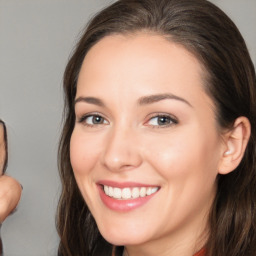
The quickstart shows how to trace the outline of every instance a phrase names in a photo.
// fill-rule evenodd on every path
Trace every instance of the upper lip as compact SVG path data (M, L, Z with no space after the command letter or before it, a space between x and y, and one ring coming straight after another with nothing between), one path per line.
M135 187L160 187L160 186L153 184L146 184L135 182L119 182L107 180L101 180L97 182L98 185L102 185L114 187L120 188Z

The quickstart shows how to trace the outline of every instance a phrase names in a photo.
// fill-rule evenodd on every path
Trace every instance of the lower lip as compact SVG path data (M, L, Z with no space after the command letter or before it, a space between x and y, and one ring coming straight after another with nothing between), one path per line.
M106 206L112 210L121 212L125 212L133 210L138 208L147 203L157 192L151 195L134 199L126 200L120 200L107 196L104 192L102 186L99 185L98 187L100 196L102 201Z

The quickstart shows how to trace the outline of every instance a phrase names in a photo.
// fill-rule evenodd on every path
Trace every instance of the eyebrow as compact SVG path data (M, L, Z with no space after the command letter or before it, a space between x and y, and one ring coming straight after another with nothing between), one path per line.
M97 105L102 107L106 106L105 105L102 100L99 99L94 97L79 97L75 100L75 104L79 102L85 102L91 104Z
M166 93L164 94L157 94L146 96L139 98L138 103L140 105L146 105L151 104L164 100L168 99L177 100L186 103L188 106L193 107L188 101L183 98L180 97L173 94ZM101 107L105 107L105 105L103 101L101 99L93 97L78 97L75 101L74 103L83 102L100 106Z
M138 102L139 102L139 105L145 105L155 103L164 100L168 99L177 100L185 103L191 107L193 106L186 100L185 99L180 97L173 94L166 93L168 94L158 94L146 96L140 98Z

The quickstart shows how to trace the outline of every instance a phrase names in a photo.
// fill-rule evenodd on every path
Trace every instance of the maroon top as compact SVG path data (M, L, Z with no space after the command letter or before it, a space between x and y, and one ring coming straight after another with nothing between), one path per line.
M206 256L205 253L205 249L204 248L202 249L193 256Z

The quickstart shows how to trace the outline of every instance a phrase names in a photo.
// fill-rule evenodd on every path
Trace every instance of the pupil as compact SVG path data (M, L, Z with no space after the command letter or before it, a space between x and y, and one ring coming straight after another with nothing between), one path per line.
M159 125L168 123L169 119L168 117L159 117L158 122Z
M95 116L93 119L93 123L100 124L98 123L102 123L102 118L99 116Z

